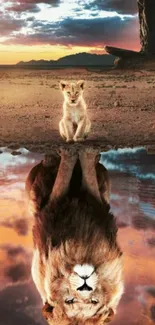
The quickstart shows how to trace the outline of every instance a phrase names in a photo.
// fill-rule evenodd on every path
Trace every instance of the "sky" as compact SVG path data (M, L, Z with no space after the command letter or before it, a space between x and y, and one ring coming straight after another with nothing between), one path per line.
M102 155L102 162L108 168L111 181L111 191L110 202L112 211L116 218L119 227L118 234L118 241L124 255L124 270L125 292L119 305L118 311L112 325L130 325L135 323L135 319L137 325L153 325L155 320L155 247L155 198L154 194L155 188L155 163L154 165L155 155L151 156L147 155L145 149L137 149L127 149L111 150ZM0 324L10 325L15 324L21 324L46 325L41 314L42 302L32 281L30 272L33 248L32 235L32 227L33 221L28 212L27 203L24 187L26 178L31 168L43 159L43 154L32 153L25 149L18 149L22 154L18 156L11 156L11 149L1 148L0 161L1 168L0 175L0 284Z
M137 11L137 0L69 0L0 0L0 64L15 64L20 61L28 61L32 59L37 59L54 60L67 55L84 52L103 54L105 45L111 45L136 50L140 50L139 35L139 27Z

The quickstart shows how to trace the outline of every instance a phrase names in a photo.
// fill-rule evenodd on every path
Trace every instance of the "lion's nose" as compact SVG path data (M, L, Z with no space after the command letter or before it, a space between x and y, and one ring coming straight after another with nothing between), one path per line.
M72 103L75 103L75 100L72 100Z
M79 291L92 291L93 289L89 286L88 286L86 282L80 287L76 289Z
M79 277L85 280L86 280L91 276L81 276Z

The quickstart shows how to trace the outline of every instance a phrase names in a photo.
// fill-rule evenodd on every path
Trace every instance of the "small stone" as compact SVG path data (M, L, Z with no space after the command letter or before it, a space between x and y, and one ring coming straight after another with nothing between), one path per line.
M14 156L21 155L21 152L19 151L13 151L10 153Z
M114 102L114 107L119 107L119 102L117 101Z
M50 115L45 115L45 118L48 118L46 119L50 118Z
M107 150L109 150L113 149L112 145L107 145Z

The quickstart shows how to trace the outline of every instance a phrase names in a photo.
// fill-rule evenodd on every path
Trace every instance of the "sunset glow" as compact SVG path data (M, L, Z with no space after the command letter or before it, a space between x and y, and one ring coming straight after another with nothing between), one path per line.
M39 60L39 59L50 60L55 60L64 56L81 52L100 53L104 53L104 45L122 46L129 49L139 50L140 46L139 41L139 31L136 1L126 2L121 1L117 2L113 0L105 1L90 0L86 2L81 0L70 0L66 2L65 0L43 0L23 0L15 1L17 0L6 1L2 0L0 16L0 64L15 64L20 61Z

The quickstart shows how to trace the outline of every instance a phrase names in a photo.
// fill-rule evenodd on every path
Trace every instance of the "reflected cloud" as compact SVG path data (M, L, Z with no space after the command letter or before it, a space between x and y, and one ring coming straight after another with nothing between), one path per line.
M8 221L5 217L4 220L0 222L0 226L2 226L8 228L13 228L17 233L18 234L22 236L26 236L28 234L29 228L29 221L25 219L20 219L16 218L16 217L15 215L14 220L8 219Z
M155 155L149 155L144 147L138 147L136 148L123 148L116 150L111 150L107 152L102 153L101 161L108 170L112 180L111 203L112 209L115 216L116 214L118 223L124 223L129 226L134 227L137 229L154 229L155 225L155 199L154 195L155 187Z
M45 325L46 323L43 318L40 312L41 304L39 297L31 281L29 281L23 284L16 284L12 286L8 286L0 292L0 317L1 323L6 325L19 324L25 325L29 324L38 325Z
M143 312L145 316L146 317L154 322L155 320L155 287L153 286L140 286L136 288L136 292L137 291L139 295L138 294L138 299L143 309Z
M145 148L141 147L136 147L138 148L123 148L116 150L111 150L102 154L101 159L101 161L104 165L109 171L118 171L122 173L126 173L126 174L135 176L137 179L144 180L155 180L155 170L154 163L152 159L152 155L147 155L147 152Z
M42 159L44 155L34 153L30 153L27 149L23 148L18 149L17 152L21 152L21 155L12 156L12 150L5 147L1 147L0 162L1 169L0 174L0 200L1 204L0 211L0 226L2 227L13 229L17 232L18 235L25 236L28 234L31 224L27 208L25 193L25 181L28 171L31 167L37 163L37 161Z
M155 248L155 237L150 237L152 238L148 238L147 241L149 246L153 248L154 246Z
M27 250L25 249L21 246L15 246L10 244L4 245L3 243L0 247L0 255L1 263L0 276L1 282L0 280L1 285L1 289L5 287L6 285L15 283L20 282L24 282L30 279L31 260L32 256L32 251Z

